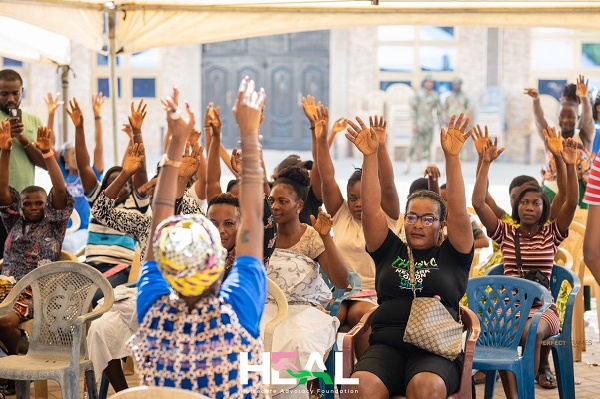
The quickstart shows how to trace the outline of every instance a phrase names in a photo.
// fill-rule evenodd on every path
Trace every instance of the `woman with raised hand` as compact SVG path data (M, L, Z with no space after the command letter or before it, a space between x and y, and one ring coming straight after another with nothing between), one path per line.
M236 246L237 255L230 276L222 283L226 251L222 246L216 227L202 215L173 217L177 174L186 140L194 125L194 116L187 105L190 122L183 120L173 101L168 97L167 119L172 135L167 152L163 157L163 163L154 197L152 230L156 230L155 239L149 241L146 259L143 263L139 284L137 307L140 326L130 343L142 384L169 386L191 390L211 397L254 398L259 396L261 387L259 373L250 373L248 385L242 385L239 373L241 352L249 352L249 364L257 364L262 354L262 343L259 337L259 325L266 297L266 281L262 256L263 227L262 223L263 205L262 195L263 173L260 163L258 131L261 105L265 98L264 92L255 93L253 82L246 78L242 81L234 110L239 128L244 156L242 160L242 180L240 192L241 219ZM218 367L206 367L206 364L218 364Z
M402 338L410 312L414 293L419 297L438 297L455 320L459 319L459 302L466 290L468 275L473 256L473 236L466 208L465 191L459 153L470 133L464 134L470 118L452 116L447 129L441 128L441 145L446 159L448 204L436 193L421 190L408 197L404 219L406 244L387 226L385 213L381 205L381 190L378 175L378 142L376 132L360 121L348 128L346 136L363 154L362 197L362 220L367 250L376 264L376 286L379 306L374 313L369 347L356 365L352 377L359 378L359 388L352 394L352 398L386 398L398 394L414 398L445 398L458 390L462 366L462 354L452 361L404 342ZM419 265L412 283L410 276L411 265ZM447 240L443 235L443 226L447 226Z
M317 110L315 129L315 136L317 144L317 159L321 176L323 201L327 210L333 217L333 223L334 241L349 268L357 273L362 281L362 294L343 302L337 315L341 325L347 324L351 328L359 322L363 315L376 305L375 278L375 264L365 249L365 242L362 221L362 209L361 184L362 170L357 168L348 180L346 195L347 200L344 199L336 180L334 167L329 150L327 132L327 121L328 109L321 105ZM378 161L379 177L382 193L381 198L386 220L386 224L391 230L395 228L399 214L399 201L394 182L393 168L385 145L386 125L384 117L369 117L370 126L374 129L379 143L378 152ZM357 344L356 354L359 359L368 346L368 334L363 334Z
M67 190L62 175L51 148L51 131L45 127L38 127L36 148L41 151L52 183L52 188L48 196L43 188L36 186L28 186L20 193L9 185L9 162L12 148L11 127L9 121L3 120L0 123L0 215L8 234L3 256L2 275L15 277L16 282L39 266L58 260L68 221L74 206L74 200ZM16 355L21 334L18 325L22 322L32 318L33 302L30 289L26 289L20 296L11 312L0 317L0 339L7 349L10 355Z
M504 261L504 275L524 278L528 271L541 271L549 281L557 248L566 237L577 206L579 195L576 175L577 145L573 139L562 140L562 148L558 148L553 138L557 136L555 128L549 127L543 131L554 154L560 155L566 165L567 177L567 184L564 203L555 220L548 224L550 206L548 197L544 191L537 183L522 186L512 207L512 218L518 225L511 224L500 220L485 201L487 181L490 164L503 152L504 148L497 149L496 142L488 142L484 149L481 167L477 176L472 198L472 204L490 237L500 245ZM537 329L534 365L537 375L536 379L553 380L546 357L544 365L540 361L541 341L547 337L558 333L560 329L560 321L556 307L553 303L543 314ZM500 372L507 398L518 398L515 376L509 372ZM520 248L520 259L514 254L517 243ZM529 318L533 316L540 304L530 312ZM522 339L526 338L528 331L528 325L524 331Z

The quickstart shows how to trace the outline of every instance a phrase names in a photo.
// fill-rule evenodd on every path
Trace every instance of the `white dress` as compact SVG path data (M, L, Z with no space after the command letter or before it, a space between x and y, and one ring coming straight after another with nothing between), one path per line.
M325 250L322 241L315 230L308 225L306 231L297 244L288 249L276 249L270 259L266 274L282 289L288 300L288 313L274 331L272 352L290 352L290 357L283 359L281 364L290 362L298 371L304 368L311 353L318 352L324 360L334 343L340 320L319 309L326 307L332 297L330 290L320 276L320 268L315 259ZM295 384L293 385L272 385L271 389L279 389L280 393L276 394L276 398L308 398L306 386ZM268 300L261 322L261 335L264 331L264 326L277 314L277 305L273 302ZM281 378L291 378L285 371L280 371ZM307 370L312 372L321 370L314 365ZM277 370L277 364L272 361L271 367Z

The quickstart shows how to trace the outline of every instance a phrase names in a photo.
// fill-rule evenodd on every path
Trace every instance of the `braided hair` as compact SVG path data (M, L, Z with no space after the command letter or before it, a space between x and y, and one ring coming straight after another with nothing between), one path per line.
M422 198L429 199L434 201L438 203L440 211L440 222L445 222L447 215L447 209L445 201L440 195L434 192L427 190L422 190L415 192L408 197L406 204L405 214L408 210L409 204L413 199Z

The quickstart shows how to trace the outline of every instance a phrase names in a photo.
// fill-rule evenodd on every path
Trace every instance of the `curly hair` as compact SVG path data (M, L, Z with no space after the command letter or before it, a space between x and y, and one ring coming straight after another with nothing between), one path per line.
M440 214L440 222L444 222L447 216L447 209L445 201L440 195L434 192L427 190L420 190L410 194L407 200L405 212L407 214L410 202L414 199L423 198L433 200L439 204Z
M273 186L280 184L286 184L292 187L292 188L297 195L302 201L306 201L308 195L310 184L310 178L307 170L303 168L293 166L285 169L279 173L278 177Z

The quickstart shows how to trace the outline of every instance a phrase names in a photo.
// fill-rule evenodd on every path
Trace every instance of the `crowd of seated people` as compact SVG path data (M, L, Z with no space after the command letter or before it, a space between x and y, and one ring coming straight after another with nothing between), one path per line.
M39 127L35 147L41 152L53 185L49 193L34 185L19 192L10 186L11 123L0 120L0 214L7 233L2 274L17 281L34 268L57 260L61 249L83 250L86 263L103 273L114 288L117 300L110 311L91 323L87 336L88 351L97 375L104 374L116 392L128 388L120 360L132 354L142 383L190 389L211 397L260 397L261 375L250 371L248 384L240 382L241 353L247 351L251 365L260 363L264 327L277 313L277 304L266 292L266 277L277 284L289 302L287 314L274 331L272 352L293 353L286 365L294 371L302 370L316 352L323 361L329 356L340 327L351 328L376 306L370 332L362 336L355 348L358 361L352 374L361 382L352 397L383 398L398 394L410 397L444 398L457 391L462 369L462 354L452 361L403 342L402 338L414 297L437 297L456 321L466 288L475 248L488 247L490 237L495 251L481 270L504 261L504 274L523 278L522 270L539 267L549 277L557 247L566 236L578 204L591 204L589 218L600 217L600 161L591 164L586 82L581 75L575 84L566 86L559 113L559 132L544 121L536 89L525 89L534 101L534 114L548 150L548 166L543 187L533 176L516 176L509 188L511 211L505 212L487 191L489 167L502 152L483 126L469 127L469 118L455 114L439 134L445 158L446 183L436 165L428 165L422 178L413 182L402 213L388 149L386 120L378 115L350 120L341 118L330 124L328 107L309 95L301 100L312 138L312 162L293 155L282 160L268 179L259 140L266 95L247 78L242 80L233 111L240 131L240 147L223 157L220 107L209 102L199 131L189 106L181 112L178 88L164 101L168 131L164 155L152 180L148 178L142 129L147 106L144 102L132 103L125 130L130 140L121 163L105 170L102 155L101 111L104 98L100 93L92 98L96 132L92 163L83 128L85 114L75 98L65 107L75 128L75 140L55 152L52 125L59 97L48 94L48 128ZM552 305L544 314L538 328L535 361L536 381L545 388L557 387L548 363L549 349L540 342L561 329L556 305ZM12 312L0 317L0 341L8 354L18 354L21 337L19 324L33 316L31 292L23 291ZM339 186L330 149L336 134L345 129L347 140L362 154L362 168L337 173L348 180L344 193ZM320 395L313 373L320 369L314 361L308 380L293 379L271 387L272 398L312 398ZM468 205L459 152L471 138L479 157L472 203ZM344 301L336 315L328 313L332 287L348 289L351 270L361 278L361 291ZM584 254L592 272L600 278L597 235L586 234ZM507 397L517 398L515 379L510 372L501 375ZM235 179L221 187L221 161L234 173ZM518 267L513 248L518 235L523 262ZM142 263L140 275L129 275L136 256ZM414 281L409 274L413 264L419 265ZM471 204L478 218L466 211ZM583 103L581 118L576 103ZM93 304L103 300L98 292Z

